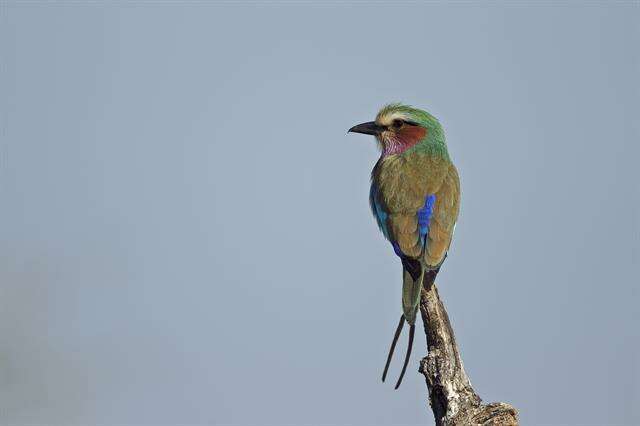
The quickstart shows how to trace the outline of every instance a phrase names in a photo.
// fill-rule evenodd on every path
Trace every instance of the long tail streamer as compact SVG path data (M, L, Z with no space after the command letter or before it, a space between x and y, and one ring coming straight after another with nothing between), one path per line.
M399 323L395 332L391 346L388 355L384 369L382 377L382 381L385 381L390 364L396 345L404 325L405 319L404 314L402 314Z
M408 346L403 366L401 373L395 386L395 389L398 389L402 381L404 375L406 371L410 357L412 349L413 342L415 329L415 324L410 325Z
M404 314L400 316L400 320L396 329L383 372L382 379L383 383L385 381L393 354L405 322L405 318ZM395 386L395 389L398 389L402 381L406 371L409 362L412 349L415 331L415 325L410 325L409 332L408 348L405 357L404 363L402 368L401 373Z

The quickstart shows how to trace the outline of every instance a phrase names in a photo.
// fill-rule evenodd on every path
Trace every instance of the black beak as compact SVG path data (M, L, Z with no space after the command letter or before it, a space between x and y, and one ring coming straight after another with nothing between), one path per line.
M376 124L375 122L367 122L365 123L359 124L349 129L348 132L360 133L364 134L375 135L379 135L385 128Z

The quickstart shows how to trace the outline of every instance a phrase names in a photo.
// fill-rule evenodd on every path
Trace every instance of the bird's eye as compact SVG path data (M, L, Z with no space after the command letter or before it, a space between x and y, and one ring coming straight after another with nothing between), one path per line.
M392 126L393 128L398 129L402 127L403 123L403 121L399 119L395 119L394 121L393 119Z

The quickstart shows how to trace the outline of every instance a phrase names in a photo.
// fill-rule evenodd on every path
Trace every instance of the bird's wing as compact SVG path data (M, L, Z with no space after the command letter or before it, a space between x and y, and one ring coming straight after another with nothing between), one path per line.
M371 209L378 226L380 230L387 239L389 238L386 222L388 217L388 214L382 206L379 198L377 185L373 181L370 190L370 195L369 200Z
M405 207L401 210L393 209L384 203L384 198L380 193L378 187L375 182L371 184L370 197L370 203L372 212L380 229L384 235L391 243L397 255L401 257L407 256L417 258L421 252L421 230L426 230L423 222L425 218L428 222L429 211L424 211L421 218L421 213L420 202L416 201L413 202L413 207ZM429 206L433 206L433 197L431 197Z
M433 213L430 218L428 225L428 231L426 235L426 244L424 254L424 261L427 265L435 267L443 261L450 245L456 221L458 217L460 201L460 186L458 172L452 163L449 169L435 195L435 203L433 209Z
M417 212L424 204L427 189L423 183L429 181L425 171L429 170L428 164L424 163L423 158L406 159L402 156L381 158L376 165L372 173L372 183L370 197L372 210L380 228L386 237L392 244L397 255L401 257L406 256L417 258L421 254Z

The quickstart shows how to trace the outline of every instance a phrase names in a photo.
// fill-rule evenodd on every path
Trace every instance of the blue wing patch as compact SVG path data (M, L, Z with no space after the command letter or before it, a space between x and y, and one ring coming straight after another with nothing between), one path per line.
M417 214L418 218L418 223L421 240L424 240L424 238L428 233L430 220L432 216L436 198L435 194L431 194L426 197L424 206L418 210Z

